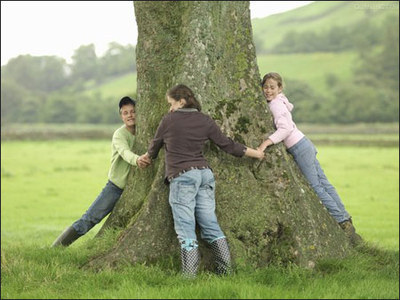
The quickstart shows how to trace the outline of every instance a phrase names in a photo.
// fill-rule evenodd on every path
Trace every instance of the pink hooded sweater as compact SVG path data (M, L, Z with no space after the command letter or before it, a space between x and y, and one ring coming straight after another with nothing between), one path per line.
M296 126L292 119L291 112L294 106L288 100L284 94L280 93L277 97L272 100L268 103L270 110L273 116L275 125L277 129L273 134L268 137L274 144L276 144L282 141L287 148L291 147L301 140L305 136Z

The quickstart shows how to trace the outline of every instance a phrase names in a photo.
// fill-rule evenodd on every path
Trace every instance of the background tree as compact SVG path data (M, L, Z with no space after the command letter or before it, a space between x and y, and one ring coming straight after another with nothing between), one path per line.
M19 86L12 80L1 80L1 124L8 123L18 119L19 112L23 106L22 103L25 98L29 93L23 88Z
M79 47L74 53L72 57L73 62L71 63L72 77L74 82L78 82L87 80L95 78L98 70L98 61L96 53L94 44L90 44L88 45L84 45Z
M100 69L103 77L110 76L114 76L124 74L131 72L136 72L135 54L135 50L134 46L130 45L124 46L119 44L115 42L109 44L108 49L104 55L100 58L99 57Z
M47 98L43 108L43 118L45 122L52 123L74 123L76 120L76 106L77 108L76 102L80 99L75 99L69 94L54 94Z
M213 117L227 135L250 146L256 147L265 135L273 131L272 119L262 95L253 41L248 1L167 1L159 2L135 1L134 5L139 34L136 51L138 76L137 135L136 150L144 152L161 118L168 110L165 94L168 88L180 82L191 87L203 107L203 111ZM252 159L235 159L209 143L205 154L214 170L217 183L216 192L217 213L220 224L229 241L233 258L239 264L262 266L271 263L297 263L304 266L313 266L315 260L322 257L344 256L350 247L340 228L318 200L281 143L268 150L267 159L262 162ZM173 220L168 201L168 187L163 183L164 169L163 152L152 166L145 170L133 169L121 199L101 230L118 228L122 230L117 242L109 251L90 261L88 265L94 268L117 265L122 262L144 262L159 261L171 257L177 260L179 256L179 246L173 227ZM208 246L200 242L200 251L204 254L209 251ZM203 255L202 263L208 268L210 255Z
M37 57L29 55L21 55L10 60L4 69L2 67L2 77L4 76L8 80L12 80L26 89L33 91L51 92L62 88L68 83L67 78L66 69L67 65L64 59L54 56L41 56Z
M371 51L369 47L365 47L365 43L360 42L358 49L360 60L360 64L355 69L355 82L378 88L388 89L398 93L399 89L399 18L397 17L391 16L385 20L379 31L382 41L381 46L378 51ZM394 101L398 99L397 97Z

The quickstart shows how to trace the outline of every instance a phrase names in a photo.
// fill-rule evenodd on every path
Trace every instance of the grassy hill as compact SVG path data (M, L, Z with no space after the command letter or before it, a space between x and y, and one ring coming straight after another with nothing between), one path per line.
M299 80L305 82L311 86L314 90L320 94L327 94L327 90L326 75L331 74L335 75L342 81L349 79L352 75L352 69L357 57L355 52L343 52L341 53L334 53L280 54L266 54L257 56L257 62L259 67L260 75L261 76L268 72L274 71L279 73L283 76L284 80L293 79Z
M253 33L254 39L258 44L262 45L262 48L268 50L276 46L289 31L301 32L310 31L317 33L323 32L333 27L349 27L367 18L374 26L380 25L389 14L398 14L399 5L397 1L381 1L383 2L373 1L369 2L365 1L334 1L330 2L326 1L315 1L314 3L283 13L274 15L264 18L256 18L252 20Z
M93 86L89 88L85 91L85 94L90 95L101 94L105 98L115 98L124 95L129 95L136 94L137 76L136 71L131 73L127 74L111 79L105 83L101 84L102 85Z

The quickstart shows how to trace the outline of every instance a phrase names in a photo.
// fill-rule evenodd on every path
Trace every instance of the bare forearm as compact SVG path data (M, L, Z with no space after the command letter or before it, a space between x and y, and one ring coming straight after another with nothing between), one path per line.
M260 145L257 149L262 150L260 151L264 151L268 146L273 145L272 139L271 141L269 138L266 140L261 144Z

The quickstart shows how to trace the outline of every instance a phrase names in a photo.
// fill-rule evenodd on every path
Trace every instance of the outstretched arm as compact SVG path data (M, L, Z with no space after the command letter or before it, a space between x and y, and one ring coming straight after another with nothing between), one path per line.
M121 157L124 160L128 163L134 166L137 166L137 160L139 156L132 151L129 146L128 140L121 133L117 132L113 134L112 142L113 146Z
M156 159L161 148L164 144L164 133L166 129L169 118L170 119L169 115L165 115L162 119L157 129L154 137L151 142L145 155L146 155L151 159Z
M240 143L235 142L231 139L222 133L221 129L218 126L213 119L209 118L210 130L209 138L216 144L224 151L232 155L239 157L246 156L260 159L264 158L264 153L258 149L254 149L246 146Z

